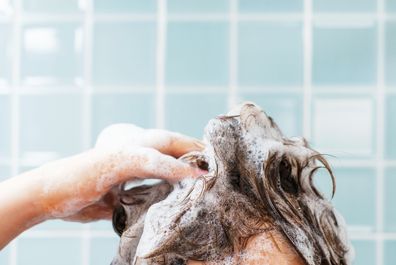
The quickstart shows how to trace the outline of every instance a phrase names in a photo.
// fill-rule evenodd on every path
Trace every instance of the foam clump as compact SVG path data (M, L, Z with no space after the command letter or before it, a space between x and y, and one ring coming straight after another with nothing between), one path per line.
M151 186L135 187L122 193L119 207L113 220L116 230L121 236L119 251L112 265L178 265L188 264L191 260L202 261L207 265L270 264L347 265L351 262L349 258L351 252L344 227L331 205L314 186L312 179L316 170L320 167L325 167L334 181L332 172L326 160L318 153L310 148L304 138L288 138L283 135L275 122L253 103L245 103L226 115L210 120L205 130L206 150L187 154L180 159L209 171L198 179L185 179L173 185L162 182Z

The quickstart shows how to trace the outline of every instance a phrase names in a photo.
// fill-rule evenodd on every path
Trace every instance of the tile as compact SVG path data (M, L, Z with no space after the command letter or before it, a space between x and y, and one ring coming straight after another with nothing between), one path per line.
M167 9L170 14L176 13L224 13L228 12L229 6L229 0L167 0Z
M54 238L26 238L18 240L18 258L17 265L27 265L36 264L47 265L51 265L55 264L60 265L81 264L81 259L82 255L81 250L81 239L77 238Z
M9 166L0 165L0 182L9 178L10 176L11 178L11 171Z
M226 94L217 93L205 94L178 94L168 94L166 97L166 113L165 120L167 129L179 132L191 136L196 137L201 139L203 135L204 129L209 120L219 115L227 112L227 98Z
M302 96L298 94L282 95L277 95L260 93L244 92L240 92L240 101L252 101L260 106L267 114L271 116L278 125L284 134L288 136L302 136L303 114L303 101Z
M352 226L357 230L372 231L375 229L376 201L376 174L374 168L334 168L334 174L336 178L336 192L334 197L331 201L336 209L344 218L348 226ZM317 186L326 196L326 198L331 198L332 183L329 174L324 170L320 170L315 176L314 181Z
M104 128L115 123L132 123L141 127L146 128L155 127L155 95L149 93L144 94L102 94L94 95L93 99L92 120L93 139L95 139Z
M239 11L242 13L247 13L268 12L298 12L303 10L303 0L239 0Z
M323 153L334 155L339 158L360 157L370 157L374 155L375 151L375 113L374 100L368 97L348 96L343 98L334 96L328 96L326 97L317 97L313 99L312 137L312 141L316 149Z
M313 81L314 85L322 86L337 85L353 86L366 85L373 85L376 83L377 59L376 26L372 24L359 27L343 28L320 27L316 26L313 32Z
M283 22L279 23L263 22L241 22L239 26L238 55L238 79L240 86L258 86L262 85L269 86L278 86L301 85L303 77L303 54L302 31L302 24L299 22Z
M349 1L341 0L315 0L314 2L313 0L313 5L314 11L323 12L376 12L377 6L377 1L375 0L347 0Z
M396 0L386 0L386 10L389 12L396 12Z
M94 8L95 12L106 13L152 13L156 12L157 6L157 1L153 0L93 0Z
M56 230L81 231L82 234L82 231L86 225L76 222L69 222L61 220L50 220L43 223L37 225L31 228L31 231L45 231Z
M0 159L3 159L10 158L11 138L11 108L10 99L9 97L4 95L0 95Z
M92 230L99 230L101 231L105 230L116 235L112 226L112 222L107 220L99 220L101 221L96 221L91 223L90 226Z
M10 247L8 247L10 246L6 247L2 250L0 252L0 264L7 265L9 260Z
M395 139L396 131L396 95L390 95L386 97L386 102L385 123L385 157L391 159L396 159L396 137Z
M387 240L389 241L385 241L385 246L384 260L386 265L396 264L396 250L395 252L396 246L396 241Z
M375 243L374 241L364 240L353 240L352 243L355 253L355 258L353 264L354 265L372 265L376 263L376 254L375 250L376 248Z
M396 168L388 168L385 172L385 196L384 194L385 202L384 218L385 224L385 230L391 232L396 232L396 209L394 205L394 203L396 199L396 195L394 191L394 190L396 186Z
M11 15L13 12L13 8L14 4L12 3L16 0L2 0L0 3L0 16L2 15L7 16Z
M82 123L81 119L82 113L81 104L81 97L77 95L46 95L36 96L33 95L20 97L20 148L22 160L33 161L41 161L50 160L76 153L81 151L82 145L81 135L82 131Z
M396 22L388 22L386 23L385 32L385 54L386 52L385 61L385 80L387 85L389 86L396 87L396 32Z
M39 23L41 24L24 25L22 31L21 72L22 84L30 86L82 85L82 60L83 38L83 33L81 25L74 23Z
M153 85L155 82L156 26L154 22L98 22L94 24L93 57L93 67L92 71L94 84L107 86L114 85L143 85L141 86Z
M228 66L229 60L228 55L229 43L227 23L221 22L169 22L168 29L166 53L166 84L172 86L226 86L228 83Z
M110 264L113 259L116 255L118 248L119 242L119 238L115 236L113 237L115 238L92 238L91 243L90 264L95 265L106 264Z
M4 24L0 23L0 87L5 84L9 83L11 80L11 64L13 48L12 41L12 28L10 24L6 23Z
M23 10L27 12L42 13L77 13L83 9L85 5L85 0L22 0Z

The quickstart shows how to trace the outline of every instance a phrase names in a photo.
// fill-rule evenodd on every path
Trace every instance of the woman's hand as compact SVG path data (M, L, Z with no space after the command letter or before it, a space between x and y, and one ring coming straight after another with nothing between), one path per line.
M60 172L58 168L66 166L71 169L62 170L59 176L55 178L51 175L47 177L44 185L45 211L52 217L85 222L100 219L110 219L112 215L114 200L111 188L128 180L136 178L161 178L173 182L185 177L195 177L204 173L200 170L180 161L174 158L179 157L188 152L202 149L203 145L200 141L177 133L154 129L146 130L130 124L119 124L108 127L100 134L94 149L66 161L57 162L46 167L54 169L44 170L51 173ZM71 171L68 177L61 176Z
M113 203L112 188L126 181L138 178L161 178L173 182L185 177L195 177L204 173L200 170L178 160L176 158L190 151L200 150L204 147L200 141L175 133L162 130L147 130L128 124L121 124L108 127L100 135L94 148L78 155L49 163L30 171L0 183L0 249L13 238L28 228L45 220L57 218L80 221L88 221L111 218Z

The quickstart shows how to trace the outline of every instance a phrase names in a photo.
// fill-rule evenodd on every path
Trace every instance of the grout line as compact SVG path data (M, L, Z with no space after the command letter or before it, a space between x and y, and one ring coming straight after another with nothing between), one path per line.
M314 22L320 25L327 26L341 27L366 26L376 21L377 14L373 13L316 13L312 15ZM303 21L305 16L301 13L281 13L277 14L261 13L247 13L238 15L238 21L244 21L257 22L261 21L272 22L290 22ZM56 14L56 15L45 13L34 14L28 13L21 17L21 19L24 23L71 22L83 22L85 19L83 14ZM130 14L118 13L114 14L98 13L93 14L94 22L139 22L156 21L158 15L152 14ZM188 13L181 14L175 14L167 15L167 20L177 22L222 21L224 22L229 21L229 14L223 13L202 14ZM396 20L396 15L390 14L384 14L384 19L391 21ZM8 17L0 17L0 23L8 23L12 20Z
M156 108L155 112L156 114L156 127L161 129L165 127L165 77L166 45L167 23L167 0L158 0L157 23L157 39L156 62L156 100L155 104Z
M377 166L376 197L376 212L377 232L382 234L384 230L384 156L384 146L385 144L384 139L385 103L385 90L384 69L385 47L384 49L385 37L384 27L385 13L385 0L378 0L377 21L378 25L377 40L377 97L376 120L377 120L376 129L377 160L378 162ZM384 264L384 237L379 237L376 241L376 261L377 265L380 265Z
M303 135L308 141L312 140L311 130L312 110L312 46L313 48L312 39L313 30L312 13L312 9L313 7L312 0L304 0L304 22L303 31L304 63L303 67L304 72L303 81Z
M85 150L91 148L92 140L92 115L91 111L92 107L92 55L93 33L93 0L86 0L85 13L83 27L84 44L83 45L83 68L84 84L82 98L82 116L81 120L82 124L82 138L83 136L82 147ZM91 235L91 224L86 224L83 229L81 235L81 251L82 255L81 260L82 265L90 265Z
M230 0L229 21L229 66L228 64L229 70L229 87L228 100L227 104L229 109L233 108L238 102L238 96L237 92L238 82L238 0Z
M35 230L27 231L20 235L21 238L77 238L81 237L84 232L84 229L48 229L46 230ZM117 238L118 236L111 230L95 230L91 229L90 231L89 238L99 238L97 237L106 238Z
M338 22L347 23L345 24L351 23L354 25L365 24L371 21L375 21L378 15L374 12L370 13L358 12L349 12L345 13L341 12L311 12L313 20L320 23L323 22L327 24L342 25ZM139 14L133 13L110 13L92 12L92 17L95 22L126 22L149 21L156 21L158 14L146 13ZM83 12L79 13L65 14L33 13L27 13L25 12L21 18L23 22L30 23L55 22L82 22L85 20ZM270 13L261 12L263 13L244 13L238 14L238 21L300 21L304 20L304 13L298 12ZM225 13L211 13L207 14L185 13L174 13L172 14L167 14L167 19L170 21L178 21L182 22L193 21L229 21L229 14ZM396 15L392 14L384 14L384 18L388 20L396 20ZM0 16L0 23L6 23L12 20L9 17Z
M17 176L19 169L19 143L20 121L20 99L17 93L17 87L19 86L21 78L20 68L21 36L21 18L22 0L15 0L15 11L13 19L13 42L14 50L13 48L12 69L12 87L10 91L11 93L11 176ZM14 239L10 244L9 265L17 265L18 249L18 239Z

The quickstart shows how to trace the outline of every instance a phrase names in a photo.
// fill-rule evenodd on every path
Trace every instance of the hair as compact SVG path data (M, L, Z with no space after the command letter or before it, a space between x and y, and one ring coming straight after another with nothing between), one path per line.
M331 204L314 184L315 173L320 169L326 170L331 178L332 182L332 198L336 191L336 181L332 169L323 155L309 148L305 140L303 148L309 149L312 155L306 157L285 151L291 142L285 140L286 149L282 151L274 151L269 153L262 166L262 172L259 176L248 170L251 174L241 174L236 171L234 176L227 176L234 189L248 198L249 205L244 204L245 209L237 212L232 217L238 221L237 233L234 229L233 233L228 233L229 239L234 249L244 248L247 239L254 235L274 228L270 227L262 228L264 224L274 223L279 232L280 230L308 265L349 265L349 254L350 250L340 218ZM219 174L217 170L213 176L203 176L197 181L203 181L201 196L210 191L215 185ZM207 163L193 153L182 158L203 168L208 168ZM224 225L225 230L232 229ZM226 204L236 203L234 200ZM216 161L217 165L222 161Z
M180 159L209 171L190 185L179 184L183 189L176 188L172 191L186 196L170 196L151 208L151 204L165 198L170 191L170 187L164 186L161 194L155 190L161 186L150 188L150 193L145 187L143 200L132 199L132 203L121 203L127 212L117 211L113 220L117 232L121 234L125 231L123 224L127 223L131 227L134 222L125 221L126 215L131 219L131 212L145 214L149 206L152 211L160 210L163 215L161 221L153 220L159 217L147 214L145 225L154 226L161 224L156 232L165 229L158 244L141 258L155 260L152 264L184 264L189 259L213 261L231 253L245 249L248 238L260 233L273 230L278 230L308 265L350 265L349 257L350 251L343 225L340 218L331 204L314 185L314 176L319 169L324 168L332 179L332 197L336 190L336 183L332 169L323 155L310 148L305 139L299 140L289 139L283 136L274 121L254 105L246 104L241 111L241 115L223 116L215 120L215 129L211 128L209 138L213 153L195 152L184 155ZM256 141L262 137L271 139L277 145L259 146L267 142ZM132 188L125 196L136 196ZM133 207L140 207L146 210L136 211ZM267 133L263 135L257 127ZM151 202L147 200L147 196L152 197ZM127 254L132 251L123 249ZM251 152L257 148L260 152ZM122 246L127 247L129 241ZM249 134L254 137L245 137Z

